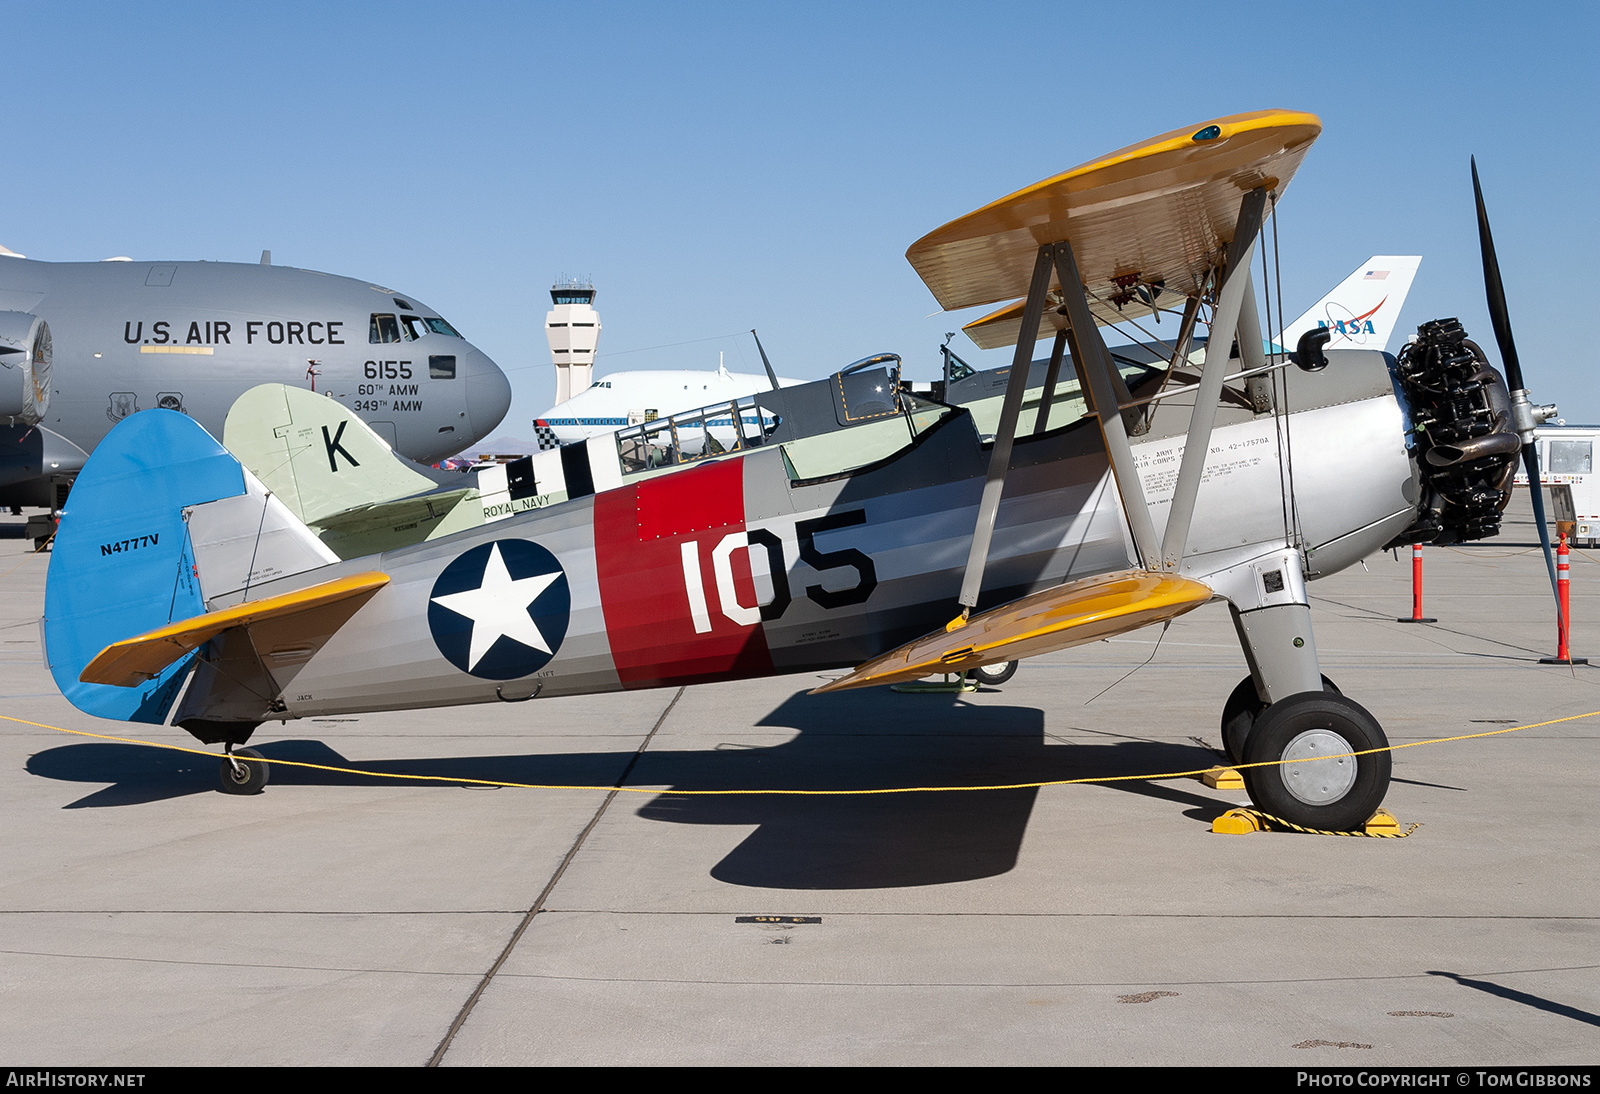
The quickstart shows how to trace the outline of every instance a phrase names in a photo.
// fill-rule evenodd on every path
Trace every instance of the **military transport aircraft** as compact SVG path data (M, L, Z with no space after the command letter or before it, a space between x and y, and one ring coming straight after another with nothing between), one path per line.
M185 413L213 432L220 431L227 411L240 392L268 380L296 384L333 397L363 416L396 451L427 464L460 450L492 432L509 408L510 386L503 372L438 314L412 297L369 282L272 264L264 252L261 263L107 261L84 263L35 262L0 248L0 505L55 506L88 454L116 423L143 409L161 408Z
M1214 599L1227 602L1250 670L1223 710L1226 745L1245 762L1303 761L1245 772L1250 797L1266 812L1312 828L1353 829L1373 813L1388 787L1389 755L1382 728L1362 706L1324 685L1305 585L1392 543L1463 540L1495 534L1523 427L1535 424L1518 372L1512 394L1453 319L1424 324L1397 358L1374 350L1327 348L1327 329L1301 337L1292 359L1262 351L1276 340L1271 310L1258 308L1251 271L1262 229L1322 127L1314 115L1276 110L1238 115L1164 134L1030 186L938 229L912 245L907 258L947 310L1022 298L1007 384L994 415L904 391L892 353L865 359L825 379L630 428L535 457L527 485L552 501L503 520L344 559L192 418L158 410L129 416L87 463L64 517L46 590L45 653L58 686L79 709L101 717L175 725L224 748L223 787L243 793L262 789L267 767L241 746L264 721L674 685L776 673L848 670L819 690L835 691L1005 662L1164 622ZM1156 295L1184 302L1170 361L1113 361L1097 328ZM1056 333L1041 399L1023 415L1033 348L1042 331ZM714 415L744 424L731 445L684 446L681 436ZM1197 378L1179 370L1200 319L1210 332ZM1056 382L1070 342L1077 385Z

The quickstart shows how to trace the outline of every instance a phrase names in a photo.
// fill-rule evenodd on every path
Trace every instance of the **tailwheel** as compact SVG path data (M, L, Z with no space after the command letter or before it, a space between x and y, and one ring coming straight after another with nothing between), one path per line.
M1242 773L1251 800L1260 811L1304 828L1340 832L1359 829L1382 803L1391 779L1392 759L1388 750L1357 756L1347 754L1389 747L1386 737L1376 720L1364 708L1340 694L1308 692L1287 697L1263 710L1246 742L1245 762L1274 764L1266 767L1246 767Z
M1221 735L1225 752L1229 762L1236 765L1245 762L1246 743L1255 723L1267 706L1258 696L1252 677L1247 675L1232 692L1225 703L1221 718ZM1324 691L1336 695L1341 694L1340 689L1324 674L1322 680Z
M269 765L264 762L260 752L247 748L231 749L224 758L220 768L220 789L225 793L245 795L258 794L264 790L269 778Z

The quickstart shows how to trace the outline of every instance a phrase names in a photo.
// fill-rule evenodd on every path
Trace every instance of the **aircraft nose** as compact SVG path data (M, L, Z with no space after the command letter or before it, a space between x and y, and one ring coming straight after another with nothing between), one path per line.
M466 356L465 369L465 392L468 416L473 434L479 439L486 437L498 427L509 409L512 395L510 383L503 371L484 353L474 348Z

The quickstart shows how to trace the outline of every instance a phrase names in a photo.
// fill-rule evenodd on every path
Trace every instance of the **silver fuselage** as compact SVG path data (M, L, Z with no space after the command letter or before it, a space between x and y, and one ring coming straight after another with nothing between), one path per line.
M950 416L890 457L837 475L796 479L792 460L776 445L635 478L581 497L446 538L301 574L252 590L252 599L363 571L380 570L392 580L308 661L276 670L285 718L550 696L852 666L945 624L953 614L990 453L980 436L987 407L975 405ZM1378 549L1409 525L1418 509L1416 479L1385 354L1337 350L1324 373L1282 372L1279 400L1291 413L1275 415L1224 407L1212 440L1183 571L1204 581L1273 553L1296 552L1306 578L1330 575ZM1061 582L1134 565L1132 542L1094 419L1071 402L1052 410L1052 423L1073 423L1016 442L985 577L981 609ZM570 615L553 658L523 679L482 679L447 661L427 622L444 567L480 545L507 540L532 541L555 555L570 587ZM1157 531L1163 526L1189 414L1181 396L1165 401L1133 448ZM183 713L203 718L192 694Z

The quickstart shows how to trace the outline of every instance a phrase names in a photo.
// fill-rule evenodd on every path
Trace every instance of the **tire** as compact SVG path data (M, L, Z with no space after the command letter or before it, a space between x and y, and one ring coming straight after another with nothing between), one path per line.
M252 749L238 748L233 751L234 761L224 758L219 773L221 791L225 793L244 795L260 794L264 789L269 779L269 765L262 761L261 754Z
M1251 800L1260 811L1303 827L1331 831L1351 831L1360 828L1382 803L1390 782L1393 758L1388 751L1338 758L1338 754L1388 748L1387 738L1376 720L1362 706L1339 694L1310 692L1290 696L1268 707L1257 720L1246 744L1246 764L1268 763L1276 766L1245 768L1242 773ZM1280 760L1307 759L1320 754L1331 758L1277 766Z
M980 686L998 687L1011 679L1018 670L1019 661L1010 661L1002 664L983 666L971 671L971 675Z
M1258 696L1251 676L1246 676L1229 696L1225 703L1221 719L1221 734L1224 750L1230 762L1234 764L1244 763L1247 739L1255 722L1266 707ZM1336 695L1341 694L1340 689L1324 674L1321 678L1325 691Z

